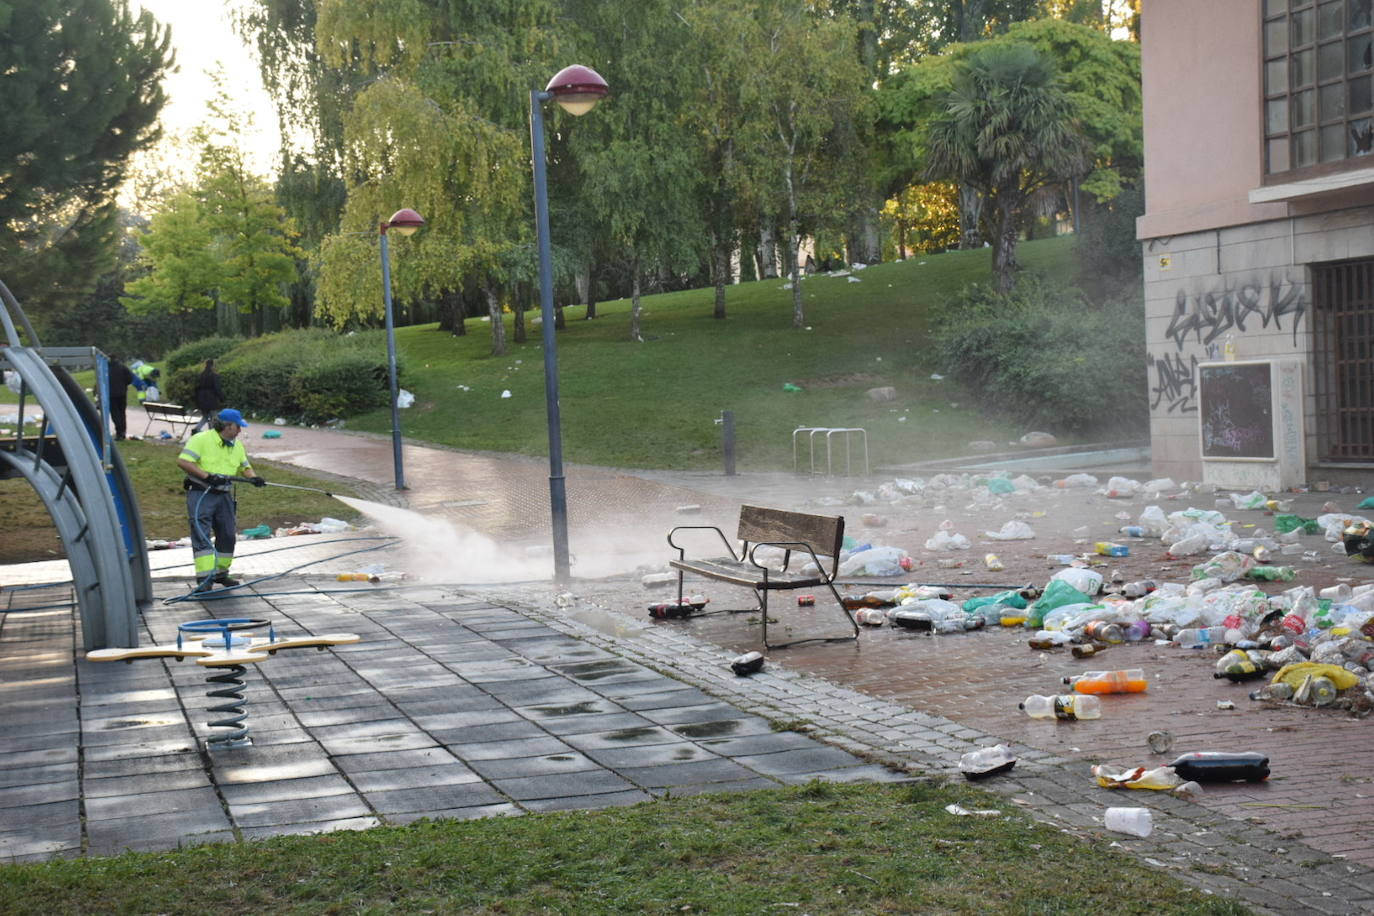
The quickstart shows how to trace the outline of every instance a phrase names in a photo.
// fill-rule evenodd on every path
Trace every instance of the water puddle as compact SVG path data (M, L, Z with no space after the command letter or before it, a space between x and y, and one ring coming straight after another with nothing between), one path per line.
M740 720L719 720L717 721L691 724L674 727L673 731L684 737L691 738L715 738L731 734L739 730L741 724Z
M606 741L625 742L632 741L651 736L656 734L656 727L645 726L643 727L629 728L607 733L603 736Z
M531 707L532 711L544 717L560 717L593 714L601 711L597 701L586 701L576 704L561 706L547 706Z
M616 660L592 662L561 666L560 670L568 676L580 681L594 681L624 673L632 673L638 670L635 666Z

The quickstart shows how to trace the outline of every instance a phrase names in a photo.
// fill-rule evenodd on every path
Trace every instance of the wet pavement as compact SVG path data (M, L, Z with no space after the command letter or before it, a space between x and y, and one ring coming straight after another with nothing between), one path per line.
M853 534L909 549L920 564L906 580L959 584L958 600L986 585L1042 583L1055 568L1045 555L1084 551L1145 505L1055 491L989 505L953 491L899 507L817 507L893 477L864 479L567 469L575 581L562 596L547 581L547 464L539 460L406 446L407 492L392 492L390 441L385 438L286 427L280 440L250 440L250 454L361 481L365 498L443 518L492 538L508 563L414 562L413 546L341 560L336 542L270 554L288 541L248 542L235 571L267 577L314 557L320 565L252 586L260 596L205 606L160 605L147 616L147 642L163 641L187 616L270 615L285 632L359 631L362 643L307 655L285 653L249 672L254 748L203 753L205 685L199 668L157 661L97 666L74 658L73 612L61 608L0 618L0 691L7 695L0 723L0 853L21 858L103 852L282 833L633 802L664 793L773 785L811 777L894 779L877 761L920 773L952 773L960 754L976 746L1008 741L1021 758L1012 774L986 785L1044 820L1120 846L1192 883L1271 912L1374 913L1368 723L1345 712L1251 703L1243 687L1212 679L1209 656L1152 644L1117 646L1093 660L1030 650L1014 628L935 637L888 629L866 630L858 643L808 644L771 653L764 675L736 679L727 668L733 654L758 647L755 615L716 613L684 621L650 621L642 607L669 595L640 586L640 574L667 568L666 530L676 523L732 525L741 501L847 515ZM1159 764L1194 749L1260 750L1270 755L1274 776L1265 783L1210 787L1196 800L1096 787L1089 763ZM1147 694L1105 698L1101 720L1072 723L1032 722L1015 709L1028 693L1056 693L1061 675L1101 668L1144 667L1152 680ZM1158 542L1132 541L1132 557L1110 562L1130 577L1186 579L1192 563L1168 562ZM375 560L408 572L416 588L342 590L332 575ZM1154 807L1156 832L1145 841L1102 833L1101 814L1109 804ZM920 546L945 517L976 543L951 570ZM1367 581L1367 572L1328 552L1299 565L1308 584ZM779 626L807 636L841 623L837 611L778 605ZM187 588L177 550L154 553L159 596ZM1035 540L998 543L981 535L1019 513L1038 531ZM3 569L4 584L58 579L62 563ZM714 611L747 606L748 594L699 581ZM57 587L0 595L30 605L68 600ZM1328 499L1359 502L1349 495L1306 494L1293 510L1311 518ZM1153 754L1144 737L1157 729L1173 734L1171 753ZM1226 512L1242 526L1272 524L1262 513ZM994 574L978 562L991 549L1008 567ZM867 530L856 518L869 511L886 516Z

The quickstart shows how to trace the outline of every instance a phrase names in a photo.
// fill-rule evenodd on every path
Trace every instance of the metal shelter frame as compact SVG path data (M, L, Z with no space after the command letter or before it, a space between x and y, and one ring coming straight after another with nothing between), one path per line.
M84 649L138 646L138 610L152 601L152 587L141 516L127 470L110 437L108 357L96 348L43 348L24 311L6 285L0 281L0 321L6 338L0 349L0 368L12 370L21 378L16 436L0 438L0 479L22 477L34 488L53 520L67 553L81 618ZM100 407L96 406L67 370L94 367ZM43 411L41 431L36 435L25 433L24 414L31 397Z

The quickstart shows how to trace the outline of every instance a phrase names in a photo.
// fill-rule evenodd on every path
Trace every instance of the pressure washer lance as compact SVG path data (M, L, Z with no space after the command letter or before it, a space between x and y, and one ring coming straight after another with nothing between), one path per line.
M331 492L318 488L264 481L264 485L272 487L277 487L298 490L321 493L332 498L336 495ZM253 478L249 478L238 476L234 476L229 479L234 482L253 483Z

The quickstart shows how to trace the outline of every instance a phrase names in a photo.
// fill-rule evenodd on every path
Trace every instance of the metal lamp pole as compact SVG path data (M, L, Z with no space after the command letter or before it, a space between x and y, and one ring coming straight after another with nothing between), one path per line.
M396 212L389 221L383 222L379 226L381 262L383 283L391 413L391 427L393 450L394 484L397 490L407 489L404 479L404 475L398 401L398 385L388 241L387 230L393 228L403 235L409 236L424 225L424 220L415 210L405 208Z
M562 445L558 374L552 291L552 264L546 182L544 123L541 104L551 99L556 100L564 110L575 116L583 115L607 94L608 87L604 79L590 68L575 65L563 69L550 80L544 91L531 90L531 135L537 242L539 262L540 298L550 470L549 482L555 581L561 584L570 580L570 562L566 489L562 458Z

